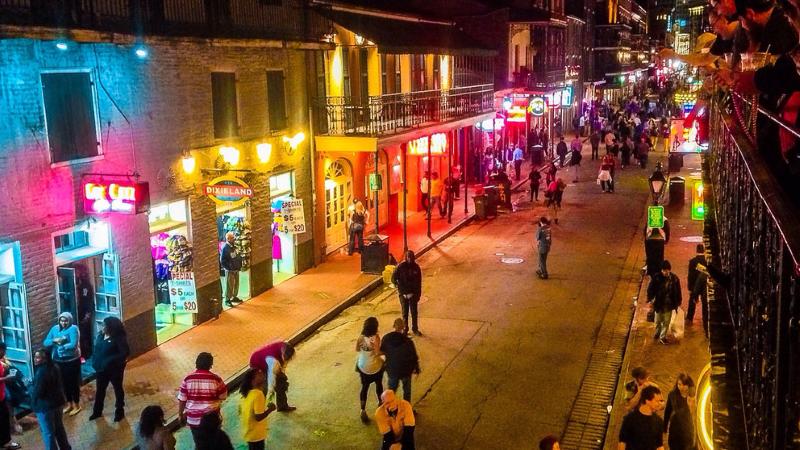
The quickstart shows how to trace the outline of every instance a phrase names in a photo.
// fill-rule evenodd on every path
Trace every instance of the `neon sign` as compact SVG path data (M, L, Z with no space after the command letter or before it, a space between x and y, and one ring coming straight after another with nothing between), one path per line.
M149 207L149 183L145 182L119 181L109 181L101 179L83 180L82 190L84 209L85 214L102 214L109 213L134 214L145 212Z
M238 178L231 176L222 176L212 180L207 184L203 185L203 194L207 196L217 203L220 204L237 206L243 204L253 196L253 189L244 181Z
M407 146L409 155L426 155L430 152L431 154L440 155L445 153L447 149L447 135L444 133L437 133L430 136L423 137L410 141Z
M508 111L508 115L507 120L509 122L522 122L522 123L526 122L526 109L516 105L511 107Z
M540 116L544 115L546 108L545 101L543 97L533 97L530 102L528 110L533 116Z

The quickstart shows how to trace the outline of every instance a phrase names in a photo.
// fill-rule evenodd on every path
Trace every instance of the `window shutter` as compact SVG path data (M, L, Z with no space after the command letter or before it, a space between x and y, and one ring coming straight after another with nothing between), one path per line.
M68 73L45 73L41 75L46 123L52 163L70 161L99 156L99 148L93 90L90 74L86 72L70 72Z
M287 126L286 100L285 97L285 82L283 70L271 70L267 72L267 94L270 131L286 130Z

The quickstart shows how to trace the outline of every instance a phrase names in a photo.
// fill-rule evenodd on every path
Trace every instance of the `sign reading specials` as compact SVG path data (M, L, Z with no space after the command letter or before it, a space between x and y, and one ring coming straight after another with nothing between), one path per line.
M534 116L543 116L545 112L546 107L545 100L543 97L536 96L531 99L528 110Z
M207 196L217 203L227 205L238 206L244 203L253 196L253 190L246 182L236 177L226 175L215 178L207 184L203 185L203 194Z
M434 155L440 155L445 153L447 148L447 134L443 133L436 133L430 136L425 136L408 142L408 154L413 155L427 155L430 147L430 153Z

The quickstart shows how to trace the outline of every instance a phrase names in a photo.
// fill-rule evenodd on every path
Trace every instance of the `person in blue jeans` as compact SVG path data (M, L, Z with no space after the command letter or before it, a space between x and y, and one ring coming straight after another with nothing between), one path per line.
M31 397L31 408L35 413L39 423L45 450L71 450L63 423L63 414L62 409L66 402L66 398L59 369L52 361L49 352L44 349L35 351L34 358L35 369Z
M547 269L547 257L550 249L552 237L549 218L542 216L539 220L539 227L536 234L536 239L538 243L539 267L536 272L541 279L546 279L549 277Z
M403 399L410 402L412 385L411 375L420 373L419 359L414 343L408 336L405 331L406 327L405 321L401 318L397 318L393 325L394 331L386 334L381 341L380 350L385 354L386 358L385 368L388 379L388 388L396 392L399 384L402 383L403 389Z

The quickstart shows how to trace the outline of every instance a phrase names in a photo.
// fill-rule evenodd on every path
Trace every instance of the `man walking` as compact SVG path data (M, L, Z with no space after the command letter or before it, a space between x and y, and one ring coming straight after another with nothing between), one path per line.
M599 159L599 148L601 137L600 139L600 134L598 130L594 130L589 138L592 152L591 160Z
M409 249L406 253L406 259L397 266L392 276L392 283L397 287L401 305L403 319L406 325L405 332L408 333L408 318L410 309L412 324L412 332L419 337L423 334L419 331L418 316L418 303L421 297L422 279L421 268L415 261L415 253Z
M698 265L705 267L707 264L705 256L704 244L698 244L696 247L696 255L689 260L689 264L687 280L687 287L690 293L687 313L686 318L686 323L690 324L693 320L695 314L696 304L698 300L702 301L702 315L703 327L707 336L708 326L708 304L706 288L707 278L703 273L698 270Z
M648 302L653 302L653 307L655 311L655 322L656 328L654 339L658 339L660 343L667 344L666 338L673 310L681 306L682 300L682 295L680 282L677 276L671 272L671 265L668 260L664 260L661 265L661 271L652 278L647 290Z
M178 416L181 422L185 422L189 427L196 446L201 445L200 441L204 434L199 428L201 420L207 414L220 414L221 402L227 398L227 387L221 378L210 371L213 365L213 356L206 352L200 352L196 359L196 370L185 377L182 382L177 397L179 403Z
M522 163L524 159L524 153L521 147L519 145L514 149L513 156L515 174L515 178L518 182L520 180Z
M381 352L385 354L386 358L385 368L387 375L387 382L389 390L396 391L400 382L402 382L403 388L403 398L407 401L411 402L411 393L412 385L411 374L420 374L419 358L414 343L407 335L407 325L401 318L397 318L393 325L394 331L388 333L382 338L380 348Z
M382 438L381 450L415 450L414 432L415 428L415 419L413 409L409 401L397 399L394 390L384 390L381 396L381 404L377 409L375 413L375 421Z
M568 148L563 136L559 136L559 142L556 147L556 153L559 158L559 168L563 168L565 163L565 159L568 152Z
M242 259L235 246L235 234L232 232L227 232L225 236L226 241L221 251L220 260L221 267L224 269L226 277L225 300L225 304L230 307L243 302L238 298L239 282L239 275L242 265Z
M539 189L541 181L541 173L537 168L533 168L529 173L530 187L530 202L538 201L538 197Z
M539 227L537 231L536 238L538 243L539 263L539 268L536 272L541 279L548 279L547 262L547 257L550 249L552 236L551 238L550 220L543 216L539 220Z
M579 168L582 157L581 151L582 149L582 144L579 137L577 135L574 141L572 141L571 146L570 164L574 169L574 178L573 182L578 182L578 178Z
M250 357L250 367L256 369L263 371L266 375L267 388L266 399L269 401L274 394L278 412L290 412L296 410L297 407L288 405L287 393L289 385L288 378L285 372L286 366L293 357L295 353L295 349L290 343L282 341L277 341L266 345L254 351Z
M663 421L657 414L663 407L664 401L662 393L658 387L652 385L642 388L639 407L624 417L619 434L618 450L663 450Z

